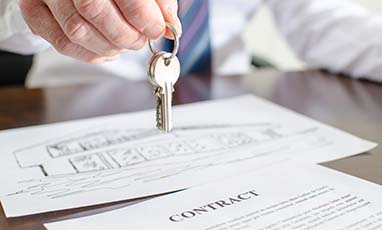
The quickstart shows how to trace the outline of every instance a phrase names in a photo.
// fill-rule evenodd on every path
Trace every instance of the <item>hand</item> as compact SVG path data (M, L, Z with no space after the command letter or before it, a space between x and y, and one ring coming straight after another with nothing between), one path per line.
M45 39L61 53L65 55L91 63L100 63L116 59L120 53L129 50L137 50L142 48L146 43L148 38L157 39L165 34L167 38L172 38L172 33L166 29L165 21L171 23L181 34L181 27L180 22L177 16L177 0L20 0L20 7L24 18L34 34L38 35Z

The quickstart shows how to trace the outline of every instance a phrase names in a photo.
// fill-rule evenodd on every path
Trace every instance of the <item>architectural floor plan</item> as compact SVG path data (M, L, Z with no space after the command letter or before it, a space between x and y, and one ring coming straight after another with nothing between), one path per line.
M312 163L317 163L366 151L376 145L372 143L314 121L257 98L248 96L238 98L178 107L173 113L177 122L172 133L165 134L153 128L151 112L115 116L7 131L0 134L0 144L6 147L6 153L0 160L4 167L0 170L8 170L15 179L11 183L8 179L6 188L1 189L1 201L7 216L17 216L136 198L171 192L251 171L290 160ZM0 178L4 182L8 178Z
M38 167L44 176L48 176L99 171L122 168L147 163L166 158L199 157L214 155L221 155L225 152L242 148L249 148L253 149L269 142L280 141L284 140L295 141L302 135L310 134L312 138L318 138L314 135L317 130L314 126L307 129L289 133L284 130L281 125L268 123L233 125L214 125L202 127L185 127L177 128L164 139L161 132L154 130L99 130L91 132L84 131L82 135L66 137L41 145L28 147L14 152L15 158L21 168ZM322 146L329 144L330 140L315 140Z

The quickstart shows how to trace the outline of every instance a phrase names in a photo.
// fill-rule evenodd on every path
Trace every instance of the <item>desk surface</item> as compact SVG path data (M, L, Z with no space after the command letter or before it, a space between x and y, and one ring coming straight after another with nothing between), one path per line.
M307 71L294 73L259 72L246 76L219 77L193 76L182 78L177 84L177 89L174 95L175 104L182 104L211 99L228 97L251 93L269 100L317 120L378 143L382 143L382 84L377 84L365 81L358 81L317 71ZM154 99L151 87L147 82L129 82L122 80L111 80L88 85L72 86L53 88L28 90L20 87L0 88L0 129L4 129L56 122L119 113L137 111L154 108ZM124 202L116 203L18 218L5 219L3 211L0 207L0 230L37 230L44 229L42 223L88 215L127 206L132 203ZM380 146L370 152L331 162L323 163L326 166L382 185L382 147Z

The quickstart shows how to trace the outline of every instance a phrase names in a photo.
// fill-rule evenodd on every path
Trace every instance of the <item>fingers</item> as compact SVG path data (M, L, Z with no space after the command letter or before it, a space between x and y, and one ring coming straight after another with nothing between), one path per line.
M31 28L32 32L42 37L55 47L57 51L67 56L88 62L93 63L101 63L110 60L114 59L116 57L104 57L88 50L76 44L69 40L58 24L48 8L43 2L34 0L21 0L20 3L20 7L23 14L25 20Z
M118 54L127 49L131 49L136 50L141 48L147 43L147 37L153 39L158 39L166 33L167 38L172 38L172 33L166 29L165 20L175 27L179 35L181 34L181 26L177 14L177 0L19 0L22 13L27 23L35 34L39 35L49 42L61 53L68 56L89 62L102 62L114 59Z
M119 54L121 51L121 49L115 46L104 37L94 26L89 23L79 14L72 1L62 0L44 0L47 5L63 31L69 39L71 41L99 55L104 56L113 56Z
M94 26L115 46L120 48L131 49L137 49L142 47L145 43L145 38L142 38L143 35L130 25L125 19L113 1L107 0L73 0L75 6L78 12L90 23Z
M160 8L166 22L167 22L174 26L177 32L177 34L180 38L182 31L181 23L177 14L178 8L178 1L176 0L156 0L157 3ZM168 29L167 28L165 35L166 38L173 39L173 33Z
M115 0L116 3L126 20L138 31L142 33L148 37L152 39L157 39L164 35L165 31L165 21L160 8L155 0Z

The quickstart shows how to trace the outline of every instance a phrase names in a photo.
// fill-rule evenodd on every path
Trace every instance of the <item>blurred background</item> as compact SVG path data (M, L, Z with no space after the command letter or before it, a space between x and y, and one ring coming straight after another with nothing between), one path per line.
M278 68L278 69L287 71L300 70L304 69L304 63L295 56L284 39L277 30L271 13L264 5L261 10L256 14L247 30L243 36L248 46L258 56L270 62ZM359 3L375 13L382 13L382 0L352 0ZM276 53L271 51L275 50L279 51Z

